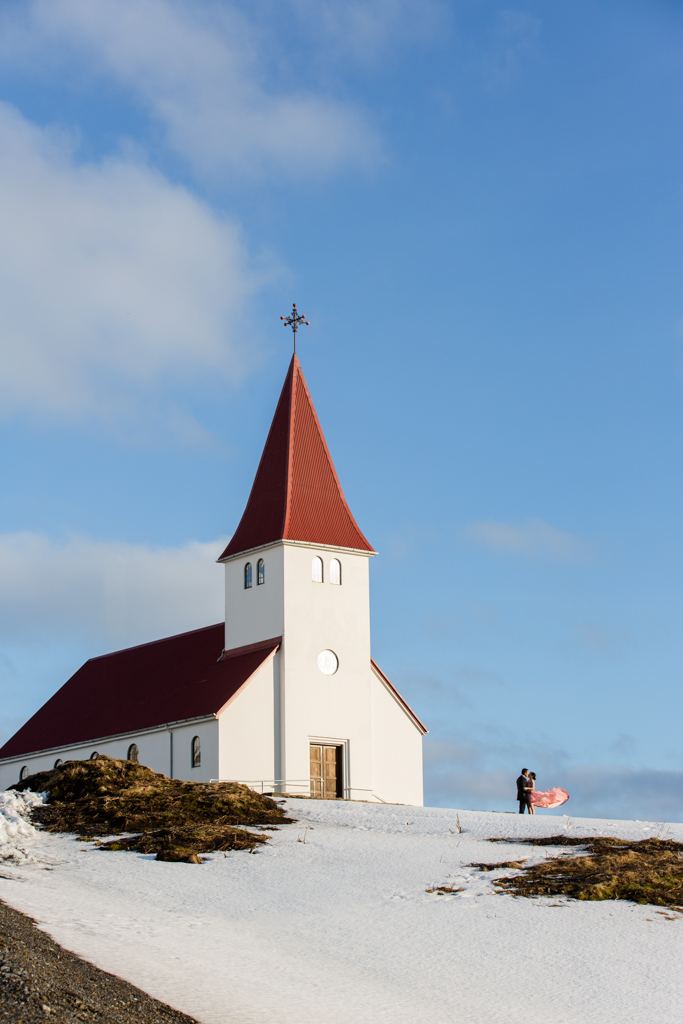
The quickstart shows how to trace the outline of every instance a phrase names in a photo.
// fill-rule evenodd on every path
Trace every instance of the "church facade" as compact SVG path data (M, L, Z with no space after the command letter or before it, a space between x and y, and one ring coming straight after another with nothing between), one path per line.
M225 566L225 622L90 660L0 749L0 790L27 775L70 759L87 759L101 754L137 760L170 777L201 781L230 780L244 782L260 791L422 805L422 740L426 729L370 655L369 560L375 553L357 525L346 502L296 354L293 356L242 519L219 561Z

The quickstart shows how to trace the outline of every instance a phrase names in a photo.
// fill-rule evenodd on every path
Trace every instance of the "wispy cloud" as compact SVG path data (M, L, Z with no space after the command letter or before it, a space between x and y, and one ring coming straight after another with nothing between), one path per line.
M109 0L104 4L94 4L88 0L33 0L25 14L31 21L22 33L14 18L14 34L29 54L41 46L52 51L48 59L54 62L55 52L100 76L109 75L123 85L165 130L167 144L201 173L215 176L228 170L252 177L256 174L315 175L351 165L367 167L375 162L381 152L377 135L360 109L337 98L293 86L285 70L287 55L271 47L254 8L240 9L238 4L220 4L183 0Z
M75 536L60 542L38 533L22 532L0 535L0 641L13 645L68 639L102 644L102 652L214 623L223 617L223 569L214 563L227 539L210 542L192 541L178 547L163 547Z
M683 771L654 769L620 764L572 764L567 752L541 743L526 744L496 733L488 739L473 735L441 740L429 736L425 742L425 777L426 801L439 805L472 809L516 810L514 780L523 766L538 771L537 787L543 790L559 784L570 793L570 802L556 813L585 817L638 819L648 821L683 821ZM634 754L635 746L631 738L621 735L605 745L620 758Z
M537 18L524 11L512 9L505 9L498 12L490 43L490 49L481 62L490 89L495 92L502 92L518 81L529 65L538 61L541 51L540 41L542 22Z
M244 344L236 339L245 303L257 286L237 227L214 214L184 189L173 185L141 162L117 158L100 163L78 163L70 138L34 126L8 105L0 105L0 400L5 415L19 411L43 417L94 418L112 421L148 414L150 405L174 433L192 438L198 429L181 408L160 397L211 374L225 379L242 375L246 360Z
M452 28L452 13L447 4L434 0L345 0L344 4L333 0L293 0L292 6L298 17L300 30L306 37L315 39L323 59L329 60L331 54L348 61L349 57L365 64L375 63L391 52L395 52L407 41L413 48L449 34Z
M586 560L591 555L591 548L584 540L562 529L551 525L540 519L530 518L519 524L512 524L490 520L473 522L464 527L460 534L461 539L474 543L489 550L528 557L573 562Z
M592 652L610 657L614 657L623 654L633 640L626 631L607 624L595 622L579 622L574 627L574 634L580 646Z

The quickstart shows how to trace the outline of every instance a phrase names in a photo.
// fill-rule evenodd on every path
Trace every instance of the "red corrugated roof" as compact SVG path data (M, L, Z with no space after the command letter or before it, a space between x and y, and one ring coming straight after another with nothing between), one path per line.
M225 627L222 623L88 660L0 750L0 758L19 756L41 750L80 743L184 720L217 714L278 648L282 638L275 638L222 654Z
M278 540L286 539L373 552L372 548L358 527L346 502L297 357L293 355L244 514L221 559Z

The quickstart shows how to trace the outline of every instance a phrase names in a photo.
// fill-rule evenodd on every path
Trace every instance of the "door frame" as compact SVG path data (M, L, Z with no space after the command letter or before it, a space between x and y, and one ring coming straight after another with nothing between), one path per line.
M317 744L341 748L342 782L341 788L342 794L342 799L350 799L350 789L349 782L350 778L349 763L349 740L340 738L316 736L308 736L309 752L311 744Z

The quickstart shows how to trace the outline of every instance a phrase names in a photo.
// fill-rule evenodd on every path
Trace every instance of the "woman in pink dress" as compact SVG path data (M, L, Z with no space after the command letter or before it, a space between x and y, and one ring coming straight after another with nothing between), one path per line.
M533 800L535 793L535 783L536 775L534 771L529 771L527 780L528 784L526 788L527 806L527 810L529 814L535 814L535 806Z
M559 787L555 787L547 791L535 791L535 784L536 774L530 771L529 776L531 784L531 788L528 796L529 802L529 813L535 814L535 807L550 808L558 807L567 802L569 795L567 791Z

